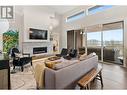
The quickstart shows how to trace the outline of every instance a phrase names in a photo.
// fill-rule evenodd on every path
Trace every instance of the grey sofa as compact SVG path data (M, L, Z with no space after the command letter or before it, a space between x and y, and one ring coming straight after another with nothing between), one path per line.
M57 70L55 70L48 68L45 69L45 89L74 89L76 87L77 83L77 82L79 79L93 68L96 68L98 64L98 56L94 56L90 58L79 62L80 63L76 63L67 67Z

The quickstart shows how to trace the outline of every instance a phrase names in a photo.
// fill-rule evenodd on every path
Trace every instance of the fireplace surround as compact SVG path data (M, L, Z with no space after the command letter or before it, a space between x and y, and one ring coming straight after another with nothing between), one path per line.
M36 54L47 53L47 47L34 47L33 50L33 54Z

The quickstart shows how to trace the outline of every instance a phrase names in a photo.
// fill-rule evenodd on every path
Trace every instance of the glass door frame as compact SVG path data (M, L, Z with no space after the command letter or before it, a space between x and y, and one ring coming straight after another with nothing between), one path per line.
M125 31L124 33L124 21L117 21L115 22L103 24L99 24L101 25L101 31L98 32L101 32L101 58L100 62L103 62L104 64L103 55L104 54L103 47L104 47L103 38L104 35L103 34L104 30L103 32L103 26L107 24L111 24L121 22L122 24L122 28L123 36L122 34L123 39L122 37L123 41L123 46L122 44L123 48L123 65L122 63L123 67L125 63L124 56L125 58L125 52L124 54L125 48L125 47L124 43L125 45L124 40L125 40L124 35ZM86 42L85 47L85 51L87 54L87 47L88 49L87 40L87 33L90 33L87 31L87 27L84 28L85 38L85 44Z

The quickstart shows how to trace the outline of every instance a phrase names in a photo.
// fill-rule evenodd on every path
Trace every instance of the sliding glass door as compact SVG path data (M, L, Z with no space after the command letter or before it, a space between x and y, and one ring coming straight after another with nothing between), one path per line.
M104 24L103 27L103 61L108 62L112 62L118 64L123 64L123 23L121 22L115 22L117 23Z
M87 54L89 54L93 52L94 52L98 55L99 59L100 60L104 62L109 62L119 64L123 64L123 47L124 49L123 42L123 22L116 22L114 23L104 24L100 26L100 25L93 26L89 27L87 27Z
M87 54L89 54L93 52L95 52L98 56L99 60L101 60L101 27L100 29L99 25L95 25L97 26L92 26L87 28Z
M89 32L91 33L87 33L87 54L91 54L89 53L95 52L98 56L100 61L101 59L101 32Z

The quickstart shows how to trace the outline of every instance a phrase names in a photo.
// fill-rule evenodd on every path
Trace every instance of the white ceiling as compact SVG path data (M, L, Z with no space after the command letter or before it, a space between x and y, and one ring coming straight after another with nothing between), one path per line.
M64 6L60 5L62 6L58 5L53 5L55 6L47 6L48 8L54 10L54 12L58 13L59 14L63 14L76 8L81 7L79 6L70 6L72 5L68 6Z
M63 15L64 14L70 11L77 9L83 8L84 9L88 7L88 5L37 5L39 6L35 5L37 6L23 6L29 8L30 7L34 8L34 7L44 11L45 10L47 12L55 12L55 13Z

